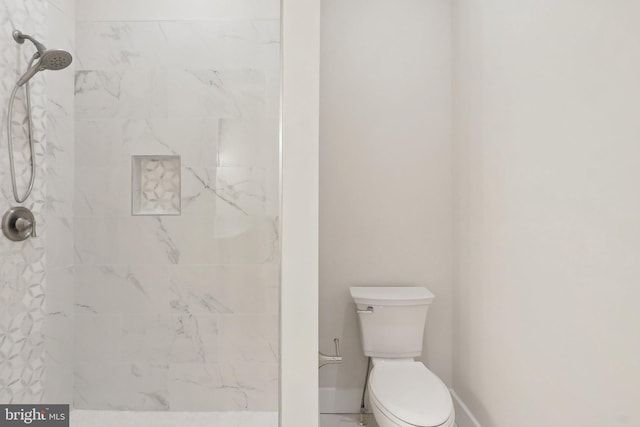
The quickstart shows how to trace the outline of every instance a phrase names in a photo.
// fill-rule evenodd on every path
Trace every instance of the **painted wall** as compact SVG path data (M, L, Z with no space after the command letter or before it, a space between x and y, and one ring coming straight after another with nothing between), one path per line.
M76 253L76 332L75 405L79 408L175 410L278 410L278 319L279 277L278 133L280 28L277 2L261 17L234 5L234 15L223 17L215 12L227 2L201 3L196 10L176 3L162 15L142 16L138 14L144 2L110 2L108 12L96 2L79 3L77 28L75 237ZM181 216L131 216L131 155L181 155L182 207Z
M640 382L640 342L637 303L640 297L640 200L638 196L640 145L640 57L638 47L640 6L637 2L584 1L568 0L559 2L483 0L456 0L455 5L455 105L457 263L454 311L453 386L484 427L566 425L591 427L640 425L638 386Z
M283 0L282 5L282 77L281 158L282 218L281 222L282 236L280 349L281 353L279 425L283 427L307 426L318 427L318 244L319 140L319 78L320 0Z
M320 188L320 350L333 355L333 337L340 337L344 363L320 368L320 387L341 390L322 411L347 410L358 412L367 362L362 353L355 310L348 291L349 286L361 284L413 284L427 286L436 296L427 320L424 360L447 383L451 381L452 263L452 153L450 131L451 112L450 7L448 0L404 0L392 2L380 0L323 0L322 5L321 37Z

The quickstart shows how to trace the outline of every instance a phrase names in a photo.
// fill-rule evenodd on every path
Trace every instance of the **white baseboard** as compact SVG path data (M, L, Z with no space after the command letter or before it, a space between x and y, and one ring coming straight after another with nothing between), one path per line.
M362 393L362 389L347 389L325 388L319 388L319 407L320 413L327 414L352 414L360 412ZM368 410L368 402L367 400L366 405Z
M450 389L450 392L453 398L453 400L456 418L456 423L458 427L481 427L480 423L477 420L466 405L456 393L453 389Z
M321 414L354 414L359 413L362 395L362 389L347 389L325 388L319 388L319 409ZM453 389L449 389L453 400L456 417L456 425L459 427L482 427L466 405ZM369 405L366 401L367 409Z

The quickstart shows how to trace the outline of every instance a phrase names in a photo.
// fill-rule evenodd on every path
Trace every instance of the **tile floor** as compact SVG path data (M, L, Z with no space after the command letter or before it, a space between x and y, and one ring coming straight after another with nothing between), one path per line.
M186 426L197 427L209 427L213 426L226 427L278 427L278 412L253 412L249 411L233 412L189 412L167 411L131 411L109 410L81 410L73 409L70 414L70 427L182 427Z
M320 418L319 427L359 427L359 414L320 414ZM378 426L372 414L365 414L365 422L367 427L378 427ZM457 423L453 426L457 427Z
M359 427L359 414L320 414L320 418L319 427ZM378 427L372 414L365 414L365 421L367 427Z

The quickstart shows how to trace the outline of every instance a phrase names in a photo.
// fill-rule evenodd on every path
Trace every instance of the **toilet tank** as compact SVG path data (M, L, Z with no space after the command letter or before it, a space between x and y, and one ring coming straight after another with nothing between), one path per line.
M366 356L385 358L407 358L420 356L422 350L424 327L429 304L434 299L434 295L424 287L394 286L375 287L365 286L350 287L351 296L356 305L360 326L363 349Z

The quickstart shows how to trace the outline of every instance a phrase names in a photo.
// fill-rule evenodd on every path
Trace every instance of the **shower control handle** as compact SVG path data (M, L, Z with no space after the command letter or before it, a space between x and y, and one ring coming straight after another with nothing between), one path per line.
M35 221L32 221L28 219L22 218L18 218L15 223L15 228L20 232L27 232L31 227L31 234L30 232L31 237L37 237L36 230L36 226Z
M23 241L30 237L37 237L36 230L36 221L32 212L28 209L24 207L12 207L4 215L2 219L2 231L7 238L13 241Z

